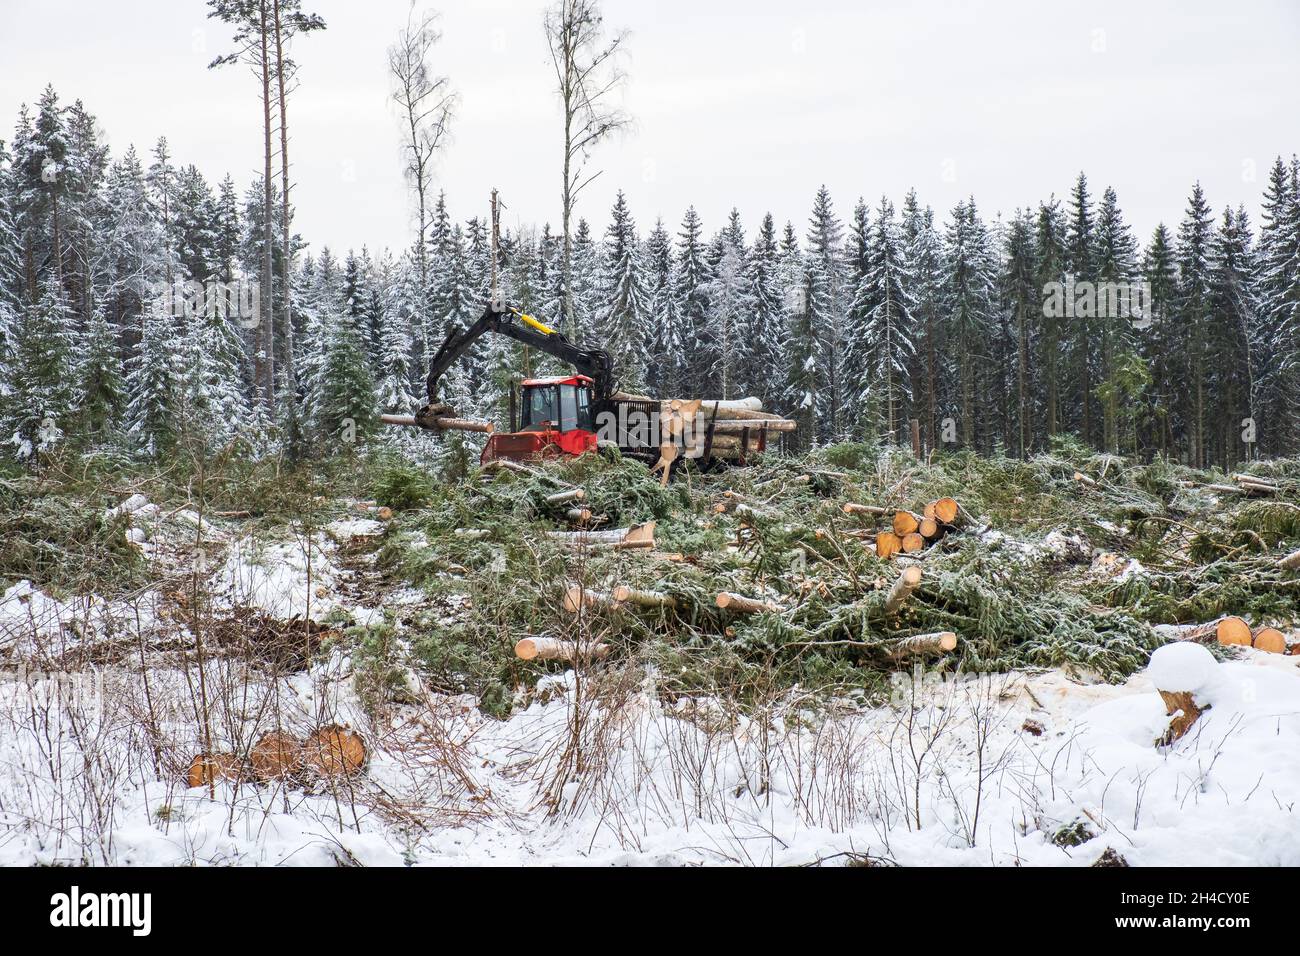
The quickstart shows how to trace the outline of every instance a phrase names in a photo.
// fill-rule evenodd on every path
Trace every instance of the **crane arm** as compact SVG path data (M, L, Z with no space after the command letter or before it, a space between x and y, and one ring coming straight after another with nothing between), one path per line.
M608 400L614 389L612 359L606 350L598 348L584 348L573 344L562 334L534 318L514 309L499 309L489 302L482 316L466 329L453 328L431 361L426 385L430 409L443 409L437 398L438 383L449 368L466 353L477 339L489 331L504 335L572 365L578 372L593 379L596 400Z

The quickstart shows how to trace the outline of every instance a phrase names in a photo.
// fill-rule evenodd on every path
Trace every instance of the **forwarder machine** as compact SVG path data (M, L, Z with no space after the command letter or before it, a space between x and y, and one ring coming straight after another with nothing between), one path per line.
M500 459L522 462L560 456L577 456L610 444L624 454L669 472L687 456L697 458L702 468L715 464L714 436L719 403L665 401L618 392L612 358L606 349L576 346L557 330L515 308L489 303L481 317L466 329L453 328L432 359L426 383L428 402L413 416L381 416L386 423L440 431L452 428L491 432L480 457L482 465ZM456 410L438 399L438 385L444 374L487 332L499 333L574 367L576 374L523 380L520 394L510 393L511 430L496 433L489 424L467 422L455 418ZM747 455L765 451L769 422L755 421L751 429L746 422L741 435L719 436L719 446L727 445L727 459L743 464ZM703 420L702 430L691 427L698 412Z

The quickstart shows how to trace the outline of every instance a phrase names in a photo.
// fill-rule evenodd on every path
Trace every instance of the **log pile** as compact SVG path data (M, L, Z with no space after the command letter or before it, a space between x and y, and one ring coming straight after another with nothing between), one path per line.
M967 511L952 497L944 497L927 504L921 514L905 509L890 512L886 509L873 506L851 503L841 506L845 514L890 517L890 528L875 534L875 550L878 557L887 560L899 554L915 555L925 551L951 533L973 528L976 524Z
M367 746L358 734L338 724L330 724L318 728L303 740L280 730L265 733L251 747L245 761L230 752L200 753L193 758L185 774L188 787L210 786L220 782L269 784L277 782L303 783L313 779L327 779L352 776L364 770L368 760Z
M1199 643L1215 643L1226 647L1241 646L1278 654L1300 654L1300 640L1291 643L1285 633L1276 627L1261 625L1252 627L1244 618L1233 615L1227 615L1216 620L1201 624L1159 625L1154 628L1156 634L1169 640Z
M765 450L770 436L796 431L797 422L764 410L760 399L751 397L736 400L692 399L671 399L660 402L660 455L651 471L660 473L662 483L666 484L673 463L680 457L696 458L707 457L745 463L751 455ZM648 401L646 397L615 393L615 400Z

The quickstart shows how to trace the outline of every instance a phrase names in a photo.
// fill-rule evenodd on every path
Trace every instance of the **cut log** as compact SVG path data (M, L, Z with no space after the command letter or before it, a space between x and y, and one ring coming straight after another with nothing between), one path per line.
M924 518L937 519L935 511L935 502L930 502L924 506L923 513Z
M722 609L744 614L751 614L765 612L773 612L777 609L767 602L751 598L731 592L723 591L718 594L715 600L716 606Z
M866 515L880 517L888 513L887 509L883 507L866 505L854 503L845 503L841 509L844 514L855 515Z
M722 435L738 435L746 431L752 432L760 430L765 430L771 432L792 432L797 430L797 421L781 418L763 418L759 419L735 421L719 420L715 422L713 426L715 434Z
M1283 654L1287 653L1287 644L1285 635L1278 629L1266 626L1255 629L1252 636L1252 644L1257 649L1272 653Z
M942 529L938 521L933 517L928 516L921 519L917 530L926 540L933 540L939 537Z
M187 785L191 788L205 786L221 781L237 782L242 778L239 761L232 753L216 753L209 755L199 754L194 757L187 773Z
M572 523L577 524L585 524L589 523L592 517L592 513L589 509L583 508L573 508L566 511L566 519Z
M544 499L546 504L550 506L556 506L584 500L586 493L582 488L575 488L563 491L549 495Z
M330 777L342 775L349 776L360 772L365 766L367 759L367 750L360 736L337 724L322 727L308 736L301 749L301 763L322 776Z
M522 660L563 660L573 663L583 656L598 660L608 656L610 649L609 645L601 643L580 646L577 642L541 636L530 636L522 639L515 644L515 655Z
M523 464L509 459L495 459L482 465L480 471L484 473L494 473L500 471L507 471L549 481L558 484L562 483L552 476Z
M904 569L891 588L885 604L885 613L889 615L896 614L919 584L923 576L922 569L918 566L912 566Z
M610 592L585 588L578 584L573 584L567 588L562 602L564 609L570 613L576 614L583 608L614 608L621 605Z
M673 596L664 592L649 590L635 589L624 585L620 585L613 589L612 594L615 600L624 603L628 603L647 608L677 608L677 602Z
M943 524L955 527L963 527L973 523L971 517L955 498L944 497L934 501L934 517Z
M922 551L926 545L926 540L919 532L912 532L903 536L902 541L902 552L909 554L916 553Z
M1207 484L1202 486L1204 489L1223 494L1241 494L1243 489L1234 485L1212 484Z
M632 527L597 531L574 531L570 532L556 531L547 532L548 536L573 546L598 546L653 547L656 522L649 521Z
M652 540L626 540L608 546L611 550L620 551L650 551L654 549L656 543Z
M1249 495L1276 495L1279 491L1278 486L1252 483L1253 482L1240 482L1241 489Z
M1216 636L1219 644L1227 646L1237 645L1246 646L1252 646L1252 632L1246 621L1239 617L1233 616L1227 616L1216 623Z
M1242 486L1253 486L1261 488L1269 489L1273 491L1277 491L1277 485L1273 480L1247 474L1238 473L1231 476L1232 480Z
M1201 715L1201 709L1196 705L1193 692L1158 690L1160 695L1167 708L1167 714L1174 717L1161 743L1168 745L1182 738Z
M944 631L912 636L899 639L891 646L890 651L892 655L898 657L911 656L924 653L945 653L953 651L957 645L957 636L954 632Z
M415 427L427 430L472 432L492 434L494 430L494 423L447 417L418 418L414 416L382 414L379 419L385 424L402 427Z
M719 417L723 417L723 413L735 411L748 412L763 412L762 400L753 396L740 399L726 400L698 399L675 399L669 400L668 404L677 403L683 407L687 407L693 403L699 406L706 406L711 412L716 405Z
M904 510L896 511L892 520L892 527L895 534L901 537L916 531L921 520L919 516L912 512Z
M876 551L878 558L889 559L901 551L902 547L901 539L891 531L877 533L876 538Z
M1163 639L1171 641L1186 641L1198 643L1218 642L1218 628L1222 619L1217 619L1206 623L1168 624L1155 625L1152 629L1155 634Z
M1278 567L1284 570L1300 570L1300 549L1290 554L1279 560Z
M1076 471L1073 476L1075 481L1089 488L1094 488L1098 487L1098 482L1092 478L1080 472Z
M300 743L288 733L273 731L262 736L250 751L249 762L255 777L263 782L285 777L298 769L300 757Z

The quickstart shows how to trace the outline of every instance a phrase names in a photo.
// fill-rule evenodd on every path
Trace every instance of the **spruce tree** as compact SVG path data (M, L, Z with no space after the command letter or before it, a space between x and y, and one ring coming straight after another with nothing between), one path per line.
M955 208L946 235L946 268L945 303L949 326L950 361L955 372L960 435L964 447L974 449L981 438L976 410L982 399L982 390L990 368L989 345L994 318L996 264L986 228L979 216L973 197Z
M1152 431L1147 441L1163 455L1172 454L1175 448L1174 429L1179 413L1178 401L1184 389L1177 370L1181 369L1179 332L1176 311L1177 289L1177 274L1172 240L1166 226L1158 224L1143 257L1142 274L1150 289L1150 316L1145 318L1149 324L1140 340L1139 353L1150 370L1153 384L1147 404Z
M1256 411L1262 451L1273 454L1293 453L1300 448L1300 417L1294 413L1300 405L1300 176L1278 156L1271 168L1262 203L1262 219L1257 253L1258 269L1258 322L1253 337L1253 350L1256 357Z
M1207 374L1207 383L1212 400L1210 418L1213 430L1209 443L1215 459L1226 469L1233 467L1250 450L1242 442L1242 432L1251 430L1257 418L1252 404L1255 393L1254 352L1250 349L1257 325L1258 305L1255 284L1256 270L1249 217L1243 208L1237 211L1225 208L1219 229L1213 238L1212 269L1210 280L1210 324L1207 330L1209 352L1214 356Z
M784 348L784 313L782 295L780 256L773 218L769 212L764 217L748 260L747 295L748 321L742 322L742 347L740 376L745 393L759 397L766 408L774 409L780 406L780 387L786 375Z
M74 339L73 318L57 276L48 275L41 282L39 298L22 311L11 359L7 364L2 392L4 403L3 437L17 458L26 459L48 452L62 441L73 417Z
M910 267L912 279L911 295L915 302L914 311L919 327L919 339L912 375L918 415L927 447L934 449L938 436L939 411L943 394L943 379L942 358L945 352L943 323L940 319L944 280L941 245L935 229L932 208L921 207L914 188L905 198L902 217L906 259Z
M599 325L604 334L604 346L612 357L616 374L625 390L639 391L644 386L647 371L649 346L647 333L649 318L635 226L623 193L619 190L612 212L612 219L605 235L603 266L598 280L599 295L596 313Z
M849 384L856 390L856 401L870 416L870 432L896 444L903 439L911 409L913 390L911 376L915 355L912 274L905 257L904 240L892 203L882 196L868 239L866 270L855 293L854 307L862 316L861 326L855 329L855 337L860 336L865 361L857 366L859 378Z
M1116 376L1121 367L1131 373L1135 362L1140 361L1135 347L1132 310L1134 301L1129 288L1137 269L1136 255L1137 245L1122 217L1114 189L1107 187L1098 211L1092 257L1097 286L1097 314L1094 325L1097 332L1099 387L1106 386L1106 397L1102 402L1103 424L1103 446L1110 452L1119 452L1120 403L1123 398ZM1125 301L1129 304L1129 315L1121 315Z
M1050 440L1063 427L1067 427L1067 417L1063 410L1064 381L1065 375L1064 346L1069 332L1068 319L1057 310L1044 308L1039 365L1044 396L1044 435ZM1035 232L1035 246L1037 255L1036 284L1046 299L1049 287L1063 289L1068 269L1064 222L1058 201L1053 197L1038 207Z
M1037 255L1034 240L1035 220L1031 210L1017 210L1007 238L1002 294L1015 339L1014 380L1014 446L1019 457L1027 457L1035 442L1034 423L1036 416L1034 400L1036 389L1034 356L1041 325L1043 296L1036 280Z
M684 354L680 315L674 288L673 243L660 218L646 240L644 258L644 276L648 318L651 337L648 347L648 361L645 382L648 393L654 397L669 398L682 394L682 361Z
M117 431L126 408L127 394L116 334L109 324L102 308L95 308L89 323L81 334L84 344L75 370L76 392L80 397L77 413L79 433L92 444L102 443Z
M173 315L165 309L162 299L155 299L146 308L140 319L139 341L136 352L129 364L127 421L129 434L137 447L147 456L156 457L170 450L181 431L180 422L183 368L183 357L190 351L183 348Z
M715 345L709 321L708 285L710 280L702 237L702 225L695 209L692 205L686 212L679 232L674 291L682 336L682 353L679 359L680 383L689 396L701 396L710 391L710 356L715 354Z
M342 307L324 317L326 326L326 343L318 383L318 394L312 411L317 434L326 445L336 450L367 437L374 432L376 402L375 383L367 353L365 321L365 278L360 260L350 253L345 266Z
M851 420L849 391L844 380L843 371L848 290L845 276L842 250L843 226L835 215L829 191L823 184L816 194L810 219L805 252L808 296L808 319L815 338L817 381L815 393L817 440L824 442L843 440Z
M1070 319L1067 337L1074 399L1071 404L1078 410L1071 418L1071 425L1076 425L1084 442L1093 442L1093 370L1096 364L1095 347L1095 298L1080 295L1074 316ZM1085 174L1081 171L1071 192L1068 228L1066 242L1066 270L1076 284L1094 281L1093 220L1091 199Z
M1178 345L1183 361L1179 370L1185 384L1182 420L1186 423L1186 445L1188 461L1194 467L1204 467L1207 462L1207 364L1210 359L1211 323L1212 319L1210 282L1213 228L1210 210L1198 181L1189 199L1187 210L1178 232L1177 255L1178 276L1176 313L1179 326Z

